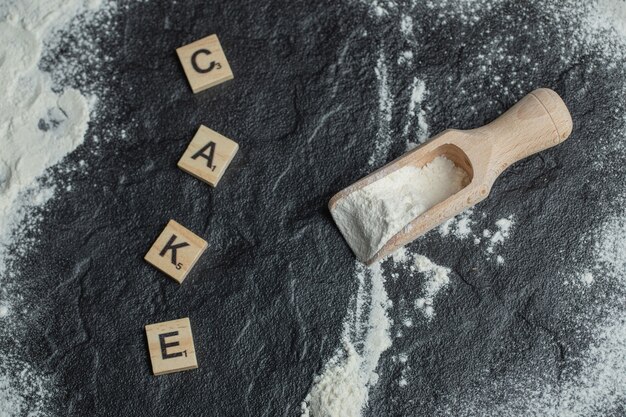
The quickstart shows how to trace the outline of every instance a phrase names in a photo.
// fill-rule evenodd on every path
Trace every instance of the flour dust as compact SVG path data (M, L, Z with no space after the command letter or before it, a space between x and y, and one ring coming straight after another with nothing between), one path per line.
M342 337L342 346L338 348L334 356L327 361L319 375L315 376L310 391L301 405L302 417L360 417L366 411L371 391L378 383L380 377L378 367L381 356L392 347L395 335L390 334L393 322L389 316L395 304L388 296L385 286L387 279L397 277L403 270L420 290L420 297L413 301L416 314L412 317L404 317L401 324L406 328L411 329L420 316L427 321L435 315L435 302L438 293L448 286L450 270L434 263L425 256L412 253L406 248L401 248L391 256L368 267L359 262L355 262L355 277L359 284L358 290L346 315ZM389 66L393 61L400 65L410 64L412 54L406 51L400 58L388 57L381 50L374 70L378 81L378 131L373 142L373 150L368 163L373 167L381 165L388 158L391 147L399 138L392 137L391 125L393 121L394 107L400 99L392 94ZM413 147L414 141L421 142L426 138L429 132L423 101L427 94L425 81L415 76L404 113L405 124L404 133L400 139L405 141L407 149ZM389 4L375 1L370 7L376 17L387 16ZM405 16L400 23L401 30L408 33L412 30L413 21ZM403 377L398 383L402 388L408 384ZM406 364L407 356L400 353L401 363ZM463 179L464 175L459 175L459 188ZM408 372L411 367L407 365L403 372Z
M626 267L626 212L621 212L606 220L600 228L589 235L579 236L581 244L593 249L586 259L563 259L564 286L585 295L604 289L601 303L571 306L571 320L577 320L580 332L592 335L587 348L571 357L566 357L560 383L555 384L529 371L506 375L501 379L486 378L474 387L471 395L438 399L437 415L479 417L512 417L520 415L579 417L593 415L618 415L626 397L626 292L624 283ZM402 330L378 344L361 332L369 327L356 325L367 322L366 307L376 298L384 315L375 328L388 330L395 303L391 303L386 294L363 293L368 280L376 279L383 285L394 277L393 268L419 269L416 262L425 270L430 260L402 250L374 268L374 272L358 265L356 275L360 283L359 291L347 315L342 346L315 379L303 408L304 416L360 416L365 412L371 391L379 377L361 370L376 370L376 363L382 354L392 348L393 339L413 330L420 317L428 319L431 312L427 309L448 286L447 267L436 266L422 273L421 294L413 303L419 315L401 317ZM379 104L378 131L369 163L373 168L390 159L390 151L403 141L409 149L432 133L428 128L429 107L424 103L429 97L426 81L414 67L421 44L418 35L419 19L410 13L415 2L371 0L362 0L358 3L368 8L371 18L388 23L395 21L407 44L395 55L381 47L376 64ZM564 29L557 26L560 56L563 65L577 65L575 51L583 51L590 45L604 49L607 65L623 64L626 39L626 3L620 0L570 1L561 2L541 0L537 5L545 15L554 16ZM506 268L514 245L509 245L524 229L524 217L517 213L507 213L494 219L475 207L443 224L438 230L440 239L472 242L478 255L502 268ZM505 37L498 35L485 45L483 54L467 57L477 74L484 75L485 87L497 90L505 97L520 97L536 87L528 81L539 67L526 56L509 56L501 46L516 41L514 36ZM471 30L481 25L481 17L503 7L512 7L517 3L504 0L491 1L448 0L425 3L436 18L436 24L445 29L447 24L460 24ZM393 65L408 69L412 77L405 108L401 97L392 93L396 71ZM626 148L626 132L617 132L615 136L597 138L597 146L607 153L624 152ZM411 378L412 366L406 354L400 353L392 356L392 361L403 366L397 388L406 390ZM460 100L482 100L460 85L455 91ZM518 59L525 72L513 75L505 72L513 59ZM611 169L602 158L595 157L592 163L595 169ZM377 353L370 358L362 353L369 342L378 347L367 350ZM402 127L395 130L395 116L403 114ZM575 36L565 36L574 24L579 25ZM492 106L498 103L488 98L482 105ZM443 76L438 82L451 82L452 78ZM478 112L478 108L469 108L469 115ZM376 374L384 375L385 369L377 369ZM609 117L624 118L624 114L616 114Z
M506 250L504 243L510 238L513 233L515 225L515 218L513 214L499 219L494 222L492 226L485 228L481 231L475 230L478 223L484 224L487 214L483 212L478 220L475 219L477 209L471 208L443 223L438 229L439 234L444 238L449 237L455 238L460 240L471 239L476 246L483 252L485 261L494 261L499 264L503 264L505 259L499 252Z
M83 30L94 19L102 20L113 13L114 4L95 0L43 1L23 0L3 2L0 7L0 83L5 88L0 108L0 336L8 338L26 323L13 317L15 312L25 313L26 306L21 305L17 289L19 282L11 265L28 251L36 237L44 206L55 194L59 187L70 190L72 185L57 183L47 175L48 169L62 163L65 157L83 143L88 129L89 122L97 110L95 90L84 94L76 88L56 81L54 75L41 69L43 57L47 50L70 35L77 38L84 57L106 58ZM0 416L5 417L21 415L44 416L52 382L35 370L15 352L4 351L0 357ZM81 70L70 63L58 61L54 70L56 74L80 74ZM102 34L106 32L106 25L101 25ZM75 169L68 164L66 170Z
M408 165L396 170L353 192L338 201L331 210L331 214L341 232L358 259L365 262L371 259L389 240L426 211L460 191L469 182L466 172L444 156L439 156L420 168Z
M395 303L390 300L384 285L388 278L396 276L402 271L421 288L421 296L415 303L422 301L421 314L431 319L434 314L434 303L438 293L446 287L450 281L448 268L437 265L424 256L411 253L405 248L401 248L392 256L367 267L357 261L355 265L355 277L359 284L356 296L352 301L344 323L341 346L336 353L325 365L321 373L314 378L312 386L301 407L303 417L360 417L367 408L370 390L377 385L379 379L378 366L381 356L392 346L393 338L390 331L394 321L389 317ZM404 326L413 327L413 319L405 318ZM400 355L403 359L406 363L406 355Z

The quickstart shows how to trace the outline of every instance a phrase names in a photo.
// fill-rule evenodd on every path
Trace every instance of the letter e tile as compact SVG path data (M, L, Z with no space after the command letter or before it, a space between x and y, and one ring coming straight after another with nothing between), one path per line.
M189 318L183 318L181 319L147 325L145 327L152 368L154 375L159 375L198 368Z
M224 52L216 35L211 35L181 47L176 50L188 80L193 92L197 93L221 83L234 78L230 67L226 59Z
M178 163L179 168L214 187L216 187L226 169L234 157L239 148L237 143L206 127L201 125L199 129L188 146Z
M168 275L181 284L187 275L208 245L204 240L173 220L170 221L154 243L144 258L149 263Z

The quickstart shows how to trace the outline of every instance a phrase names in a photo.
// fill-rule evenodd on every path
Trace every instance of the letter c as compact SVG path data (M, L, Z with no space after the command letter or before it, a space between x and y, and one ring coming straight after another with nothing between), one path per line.
M207 73L211 71L215 68L216 64L217 63L213 60L207 68L202 68L198 66L197 59L198 55L202 54L209 55L212 53L207 49L200 49L196 51L195 51L191 57L191 63L194 70L199 73Z

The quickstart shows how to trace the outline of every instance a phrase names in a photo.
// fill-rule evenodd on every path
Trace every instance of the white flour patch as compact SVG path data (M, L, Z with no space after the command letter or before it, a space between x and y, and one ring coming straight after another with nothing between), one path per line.
M415 77L413 81L407 116L408 120L404 128L404 135L407 136L406 143L406 149L410 150L417 146L418 143L423 143L429 136L429 129L425 119L426 115L424 110L421 106L426 94L425 82ZM409 138L409 133L412 127L413 127L413 131ZM411 141L411 137L417 140L417 143ZM415 126L413 126L415 118Z
M302 416L311 417L360 417L367 406L370 389L377 384L379 378L377 367L382 354L392 346L391 331L392 321L389 317L389 311L393 305L385 289L386 277L399 270L411 273L409 279L420 279L424 296L429 301L424 314L431 318L434 314L434 301L437 293L449 283L449 270L434 263L424 256L412 254L405 248L400 248L395 261L393 256L367 267L357 262L355 272L359 287L356 295L346 316L342 338L342 346L324 367L321 374L315 377L309 393L301 405ZM395 358L404 365L402 376L398 383L402 387L408 384L406 373L411 369L407 364L408 356L404 352ZM409 332L414 324L412 320L405 318L400 324Z
M12 357L2 358L12 362L12 373L5 375L0 374L0 417L9 417L26 415L31 416L44 416L46 406L50 396L49 389L49 380L31 367L28 363L23 362L16 358Z
M388 70L386 62L385 54L381 52L375 68L375 72L379 85L379 114L378 121L379 125L377 137L374 146L374 150L369 160L369 164L373 166L379 161L385 158L391 144L390 124L392 119L393 101L391 96L388 78Z
M362 360L350 342L344 340L344 350L339 352L326 364L324 372L315 378L313 387L301 406L303 417L314 416L326 417L343 416L360 416L362 409L367 402L368 394L366 384L361 384L360 367Z
M390 12L397 9L397 4L392 0L360 0L365 4L366 4L374 15L379 18L383 17L388 16Z
M483 235L487 240L487 245L486 250L488 254L493 254L496 247L504 243L506 239L510 236L511 231L514 224L512 215L507 218L501 218L495 222L495 231L493 232L488 229L483 230Z
M12 317L15 302L20 301L11 282L14 272L8 268L8 263L27 252L36 238L37 228L43 212L32 209L40 207L52 198L57 188L54 184L44 186L39 180L45 176L47 169L58 164L83 142L95 101L94 97L87 97L76 89L54 81L52 75L40 69L39 64L47 46L54 45L63 38L61 31L71 30L84 57L105 58L82 32L82 25L95 16L95 11L105 9L100 1L87 0L47 1L22 0L5 2L0 5L0 83L4 87L0 110L0 286L0 337L11 338L11 333L28 323ZM5 351L0 357L0 417L44 415L49 394L50 381L17 356ZM58 73L79 75L80 71L61 59L54 66ZM73 19L80 15L82 23L69 25Z
M494 259L499 264L504 264L504 257L496 252L506 241L510 237L515 224L513 215L496 220L492 228L485 229L480 233L475 233L472 228L478 222L473 219L475 212L470 208L458 215L444 222L438 229L439 234L443 237L451 236L460 239L471 238L475 245L481 247L486 255L487 260Z
M474 213L473 209L470 208L443 223L438 229L441 236L445 237L451 235L459 239L464 239L473 236L473 233L471 227L474 223L471 217Z
M626 2L622 0L598 0L595 8L594 13L590 14L589 20L593 27L615 31L617 36L626 39Z
M426 281L422 288L423 295L416 299L414 305L427 319L431 319L434 315L434 308L433 306L435 298L440 291L448 285L450 281L449 277L450 269L440 266L436 264L426 257L422 255L415 255L415 267L418 272L426 276Z
M403 34L408 36L412 34L413 32L413 20L411 16L409 15L403 15L401 18L400 29Z
M410 50L406 50L401 53L398 57L397 62L400 65L406 64L408 65L412 64L412 61L414 56L412 51Z
M594 280L594 277L592 273L588 271L585 271L580 274L580 281L586 285L590 285L593 284Z
M47 36L77 13L84 5L77 1L64 2L53 1L44 3L24 2L0 6L0 37L4 40L0 45L0 82L7 90L0 104L0 140L2 151L0 155L0 275L4 272L7 245L12 242L12 232L24 215L22 207L36 204L36 201L25 201L22 194L29 189L38 185L34 181L49 167L57 163L82 142L89 118L88 101L75 89L67 88L61 93L54 92L50 75L41 71L38 67L44 41Z
M596 254L594 258L596 261L594 267L590 270L595 274L600 274L604 271L609 271L611 275L617 278L622 279L626 282L626 212L621 216L617 216L605 222L595 233L596 234L594 246L594 250ZM621 200L626 204L626 195Z
M421 168L407 165L358 190L353 192L339 200L331 210L331 214L342 234L359 260L364 262L373 258L376 253L395 235L421 214L461 190L467 184L467 173L443 156L439 156Z
M408 252L405 247L404 247L392 253L391 258L393 259L394 263L400 264L409 262L411 259Z
M343 346L325 366L321 375L315 377L311 390L301 405L302 416L321 417L360 417L367 404L369 389L377 383L378 377L376 370L381 355L391 346L390 329L391 323L387 311L391 304L384 286L385 281L380 261L368 268L357 262L355 275L360 283L353 309L348 313L343 332Z

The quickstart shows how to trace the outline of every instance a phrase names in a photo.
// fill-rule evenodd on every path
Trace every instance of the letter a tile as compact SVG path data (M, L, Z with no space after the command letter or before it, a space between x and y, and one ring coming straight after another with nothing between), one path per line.
M234 157L238 149L237 143L206 127L201 125L178 163L178 167L184 171L211 185L211 186L216 187L226 169Z
M195 94L223 82L234 78L219 41L217 35L211 35L181 47L176 50L190 85Z
M154 375L158 375L198 368L189 318L183 318L181 319L147 325L145 327L152 368Z
M207 242L184 227L171 219L143 259L148 262L181 284L196 262L207 247Z

